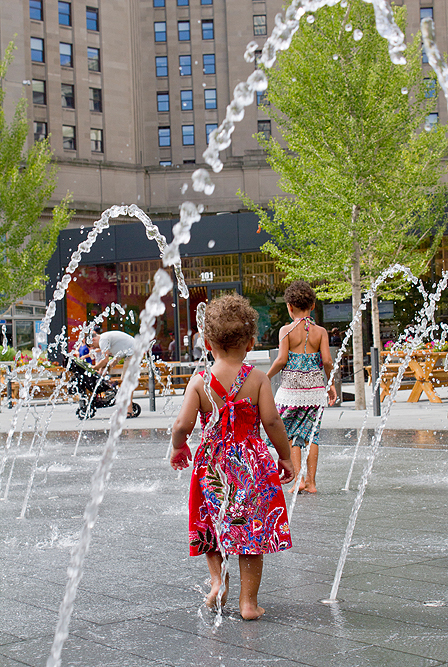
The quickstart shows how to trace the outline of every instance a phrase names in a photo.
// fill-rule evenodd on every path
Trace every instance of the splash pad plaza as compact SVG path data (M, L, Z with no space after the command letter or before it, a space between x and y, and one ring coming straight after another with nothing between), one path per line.
M80 434L65 428L63 434L50 430L51 416L45 421L29 403L29 385L18 403L35 422L34 433L16 432L20 408L7 426L6 450L1 472L10 466L4 501L3 559L8 565L3 596L0 654L5 665L41 665L49 655L47 667L58 667L62 659L70 665L226 665L239 663L317 665L438 665L447 664L446 601L446 447L446 428L385 432L386 418L381 419L371 439L364 420L356 441L356 460L348 442L353 432L327 427L323 436L319 495L292 499L302 511L290 512L295 548L267 560L261 596L268 613L256 623L245 623L238 617L232 575L230 597L221 625L201 605L205 583L201 559L183 558L188 474L172 475L165 456L168 444L166 406L161 429L124 430L126 408L144 351L156 334L156 319L164 310L164 299L173 287L170 275L159 268L154 277L154 286L141 315L140 336L110 419L110 434L84 430L82 447L78 447ZM238 85L225 122L213 135L204 157L217 173L222 167L218 152L227 147L236 122L255 94L267 88L264 73L255 72L246 83ZM185 202L169 247L160 236L156 237L165 267L173 267L181 297L188 297L180 266L179 245L188 242L191 225L200 219L201 208ZM275 61L276 49L287 48L305 10L294 1L264 47L262 61L269 68ZM66 273L56 286L40 334L49 333L51 320L79 264L81 253L89 251L99 233L109 226L103 218L71 258ZM374 2L378 31L388 40L391 59L398 64L403 62L403 38L386 3ZM351 516L345 535L348 556L338 597L327 596L351 507ZM422 315L414 329L416 344L428 333L437 301L429 296L428 319ZM445 74L429 31L423 34L430 62L441 78ZM207 172L199 170L193 174L193 189L209 194L213 191ZM353 479L362 478L357 491L343 489L345 463L354 462ZM36 368L38 348L34 349L29 374ZM314 11L327 2L308 3L307 11ZM417 410L413 407L405 426L417 418ZM369 477L367 501L360 507ZM384 417L393 407L394 390ZM444 422L433 413L431 422ZM142 220L155 239L155 231Z
M338 666L432 666L448 664L446 630L448 618L446 525L448 500L447 388L440 389L443 404L406 404L407 392L400 393L389 420L361 508L335 605L324 605L320 600L328 598L356 489L371 448L370 439L379 418L370 417L362 440L349 491L343 491L362 417L350 404L325 411L321 439L317 496L299 495L291 523L293 549L266 557L259 599L267 612L258 622L242 622L238 612L238 575L236 559L230 559L230 594L220 628L214 628L215 617L202 602L207 588L205 559L188 557L187 530L189 470L178 476L165 458L170 439L165 429L171 425L183 397L176 396L168 413L163 415L164 397L157 398L157 413L146 410L147 399L137 397L144 409L136 429L124 429L78 590L68 636L62 654L62 665L90 667L206 666L269 665ZM91 481L107 439L108 422L114 407L102 411L90 420L74 457L79 425L74 406L60 405L52 420L24 519L19 518L35 452L29 452L33 429L26 428L19 447L8 501L2 502L0 547L2 563L0 661L2 667L43 666L49 654L60 605L64 593L71 550L78 541ZM10 424L11 411L3 410L0 416L3 439ZM195 431L193 445L198 443L199 431Z

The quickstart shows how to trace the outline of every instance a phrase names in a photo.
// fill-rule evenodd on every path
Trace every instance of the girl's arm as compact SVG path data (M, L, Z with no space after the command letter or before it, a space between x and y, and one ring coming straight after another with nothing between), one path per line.
M200 405L200 397L196 387L203 379L197 376L187 386L184 400L179 414L174 423L172 433L172 450L170 458L170 464L175 470L187 468L189 464L188 461L192 459L191 451L186 442L195 425Z
M281 371L286 364L288 359L289 345L289 337L286 335L287 331L287 326L280 328L279 337L279 351L276 359L271 366L267 373L267 377L270 379L279 372Z
M258 404L261 421L268 436L275 448L279 456L278 464L278 468L281 484L288 484L294 477L294 468L290 456L290 450L289 443L284 425L279 415L275 405L270 384L267 378L263 376L259 391Z
M326 330L322 326L322 335L320 345L320 349L323 365L328 379L333 369L333 364L329 347L329 343L328 334ZM332 384L328 391L329 405L332 406L336 401L337 396L336 391L334 384L334 378Z

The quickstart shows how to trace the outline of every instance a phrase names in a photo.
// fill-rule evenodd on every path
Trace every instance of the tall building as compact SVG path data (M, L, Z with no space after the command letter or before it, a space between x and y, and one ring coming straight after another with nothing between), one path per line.
M202 164L209 134L223 119L235 86L253 71L254 65L243 60L246 44L255 39L260 51L274 24L275 15L282 7L282 0L245 0L239 3L222 0L139 0L69 2L54 0L1 0L1 50L17 33L15 57L7 76L10 107L25 91L32 125L29 142L48 135L60 168L59 181L54 197L59 200L67 190L73 193L77 214L71 225L89 224L100 210L121 202L136 203L156 219L177 216L179 206L185 198L181 191L196 166ZM262 108L262 95L258 95L257 102L246 110L245 118L236 129L232 146L224 152L224 171L215 178L217 186L213 195L204 202L206 212L236 211L243 207L235 192L240 188L264 205L276 191L276 177L267 166L254 135L258 132L271 133L270 113ZM187 197L195 202L204 200L190 188Z

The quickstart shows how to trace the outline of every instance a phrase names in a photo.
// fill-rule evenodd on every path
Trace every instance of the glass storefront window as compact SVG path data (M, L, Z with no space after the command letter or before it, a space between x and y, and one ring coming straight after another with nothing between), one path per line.
M17 350L31 350L34 346L34 320L17 320L15 324L16 326L16 330Z
M118 303L116 264L111 264L94 266L81 266L74 273L66 294L66 302L67 324L69 343L69 350L78 339L78 331L73 331L73 329L91 320L102 312L113 302Z
M258 330L258 338L255 347L259 349L269 349L278 347L278 333L280 328L290 321L283 295L286 285L283 281L285 274L277 269L273 260L266 254L259 252L242 254L243 295L248 298L252 306L259 313Z
M221 255L197 257L188 257L182 259L182 268L187 285L197 285L212 282L233 282L240 281L239 258L237 254L231 255Z

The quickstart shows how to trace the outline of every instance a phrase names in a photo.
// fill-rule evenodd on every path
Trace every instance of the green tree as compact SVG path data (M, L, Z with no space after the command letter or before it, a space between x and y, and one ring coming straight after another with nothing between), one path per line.
M66 227L73 213L67 208L70 198L67 194L59 206L54 207L51 221L43 224L41 215L55 188L57 167L51 164L52 154L48 140L38 141L26 152L25 147L29 129L29 121L27 117L27 103L24 97L17 104L12 122L8 124L5 118L3 103L5 95L3 84L7 69L13 57L14 45L11 41L6 50L4 59L0 61L0 256L0 305L7 306L35 289L42 289L45 281L45 268L54 250L60 230Z
M266 150L268 162L280 176L279 186L288 196L279 196L269 203L273 216L256 205L246 196L239 193L246 205L260 215L260 225L273 237L262 249L274 257L289 279L302 278L315 283L319 297L334 301L351 297L354 312L358 308L363 294L383 269L398 261L408 266L418 275L424 272L443 234L446 189L439 181L446 170L441 160L448 148L444 127L436 125L423 131L427 117L435 108L437 91L435 79L424 78L421 65L421 39L417 34L408 45L406 52L407 65L397 67L391 63L386 41L377 34L372 6L360 0L352 0L346 5L320 9L313 22L305 18L288 51L281 54L276 67L267 72L269 81L268 98L273 107L272 112L287 148L273 138L268 141L259 135L258 140ZM358 409L365 407L361 322L355 326L353 341L356 405ZM397 297L400 288L399 281L391 281L382 291L391 298ZM394 7L396 19L403 31L406 23L406 8Z

